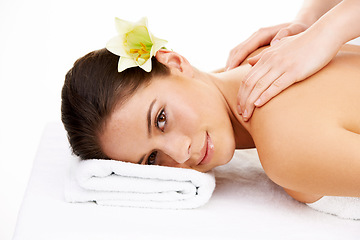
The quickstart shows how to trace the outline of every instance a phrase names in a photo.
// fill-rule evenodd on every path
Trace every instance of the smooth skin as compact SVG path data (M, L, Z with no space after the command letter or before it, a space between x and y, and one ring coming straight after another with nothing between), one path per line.
M326 0L309 0L305 1L295 20L291 23L283 24L272 27L261 29L247 40L236 47L231 52L227 64L227 69L231 69L237 66L250 53L257 48L271 43L271 47L250 59L249 63L254 66L243 80L240 86L238 96L238 113L243 115L245 122L251 117L255 107L261 107L272 98L291 85L295 83L303 80L315 73L328 64L338 51L346 42L360 36L360 1L356 0L330 1Z
M250 132L256 144L263 167L272 180L283 187L292 196L296 199L303 202L312 202L325 195L360 197L360 80L360 47L354 46L346 46L326 67L305 81L295 84L279 95L262 108L256 110L251 122L252 128Z
M284 188L286 192L296 200L307 203L316 201L323 196L341 196L360 197L360 47L347 45L342 48L335 58L324 68L304 81L295 84L260 108L256 108L251 119L246 122L237 112L237 91L243 79L251 69L251 65L246 61L233 70L220 73L204 73L194 68L179 54L165 50L158 51L156 58L171 69L171 76L154 80L148 85L141 88L123 105L117 106L106 122L100 136L100 140L104 153L113 159L142 164L156 164L175 167L190 168L205 172L217 166L223 165L230 161L235 149L250 148L256 147L263 167L270 179ZM205 164L199 164L207 134L211 137L214 147L214 153L211 161ZM146 119L150 108L152 122L148 124ZM148 107L157 99L152 108ZM264 50L260 48L254 55ZM156 151L156 158L151 156Z
M202 172L206 172L217 166L223 165L230 161L237 146L248 147L255 147L251 137L232 114L222 94L216 86L211 75L197 71L180 55L170 51L161 49L156 55L157 59L168 66L171 70L171 76L164 78L154 78L149 85L143 86L126 102L115 107L114 111L108 119L100 138L102 149L106 155L112 159L135 163L194 169ZM205 152L204 147L207 142L207 134L216 148L211 162L205 165L199 164Z

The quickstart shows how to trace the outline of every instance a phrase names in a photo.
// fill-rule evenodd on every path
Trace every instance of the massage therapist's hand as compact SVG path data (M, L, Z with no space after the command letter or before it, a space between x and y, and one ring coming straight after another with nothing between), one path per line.
M282 38L290 36L295 35L304 31L308 28L308 25L299 20L296 22L286 23L260 29L256 32L250 37L246 40L231 50L225 69L230 70L238 66L250 54L258 48L269 44L274 45L279 42ZM244 111L244 106L251 91L253 86L249 86L245 84L241 84L238 94L238 104L240 107L239 112L241 115ZM249 64L254 65L259 59L260 54L249 59ZM244 119L247 120L251 117L254 108L249 108L247 112L248 117ZM254 102L249 102L249 104L253 106ZM269 96L269 99L274 96ZM241 94L245 91L244 95Z
M247 121L251 116L255 107L260 107L289 86L308 77L318 71L330 61L337 52L340 46L331 42L327 36L322 35L315 31L308 29L308 30L293 36L283 38L275 43L270 47L259 54L249 59L249 63L254 66L252 68L242 81L240 87L238 94L238 103L240 106L239 112L243 115L244 120Z
M308 26L299 22L300 23L286 23L264 28L262 28L253 34L248 39L241 43L231 50L226 65L225 70L230 70L238 66L242 62L253 52L257 49L263 46L275 43L284 37L294 35L306 30Z
M294 23L283 27L285 30L279 30L271 43L271 47L264 51L259 55L249 59L249 63L254 66L241 83L238 95L239 113L243 115L244 120L248 120L251 116L255 107L260 107L289 86L308 77L322 68L332 59L343 44L355 38L360 36L360 25L358 24L360 20L360 1L356 0L335 0L331 1L325 0L306 0L296 17ZM259 38L254 37L255 40L259 43ZM244 58L241 53L239 59ZM267 39L262 36L262 40ZM244 48L249 50L249 47Z

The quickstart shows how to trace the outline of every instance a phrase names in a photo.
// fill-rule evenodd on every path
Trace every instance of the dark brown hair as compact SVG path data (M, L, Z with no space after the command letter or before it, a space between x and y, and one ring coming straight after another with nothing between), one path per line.
M117 70L119 57L111 53L105 49L94 51L77 60L66 75L64 85L62 89L61 118L68 135L68 139L72 149L73 153L83 159L108 159L101 149L99 142L99 135L106 120L109 116L115 105L124 103L138 88L144 84L148 84L154 76L164 76L169 75L170 71L166 66L160 63L153 56L152 61L152 71L148 73L138 67L130 68L120 73Z

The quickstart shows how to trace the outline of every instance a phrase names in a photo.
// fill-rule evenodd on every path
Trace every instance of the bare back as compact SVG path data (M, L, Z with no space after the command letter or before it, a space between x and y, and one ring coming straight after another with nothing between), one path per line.
M259 153L259 157L266 172L272 180L285 188L290 193L300 193L318 196L331 195L360 197L360 46L352 46L348 45L343 47L336 57L324 68L307 79L292 86L284 91L261 108L256 109L250 123L250 132L254 140ZM296 198L301 201L301 197Z

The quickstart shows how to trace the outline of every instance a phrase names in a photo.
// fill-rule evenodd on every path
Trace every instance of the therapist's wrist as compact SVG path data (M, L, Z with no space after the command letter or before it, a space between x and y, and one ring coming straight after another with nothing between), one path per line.
M317 23L313 25L308 29L307 29L306 33L310 38L315 43L322 48L327 50L328 51L330 55L334 55L341 47L344 44L344 40L342 36L334 29L333 29L331 25Z
M298 13L293 22L296 23L300 23L306 25L308 28L314 24L321 16L318 15L311 11L303 10Z

